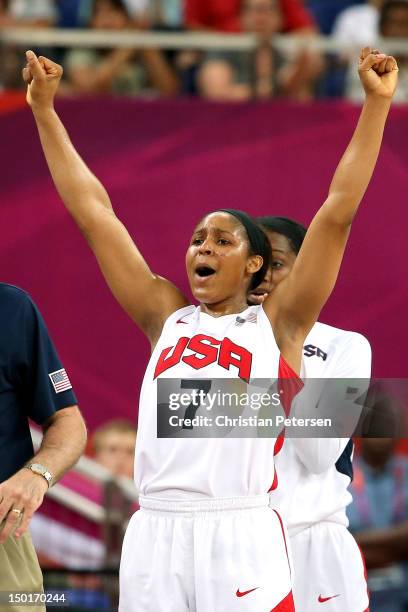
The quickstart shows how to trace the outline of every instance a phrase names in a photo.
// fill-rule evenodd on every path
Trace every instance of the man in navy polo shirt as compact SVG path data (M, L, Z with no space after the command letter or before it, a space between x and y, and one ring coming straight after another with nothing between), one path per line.
M42 576L38 562L28 531L29 522L33 514L40 506L49 487L57 480L78 460L86 445L86 429L68 377L60 361L39 311L27 293L13 286L0 283L0 569L0 591L26 591L38 592L42 590ZM35 456L29 429L29 418L42 427L44 435L40 449Z

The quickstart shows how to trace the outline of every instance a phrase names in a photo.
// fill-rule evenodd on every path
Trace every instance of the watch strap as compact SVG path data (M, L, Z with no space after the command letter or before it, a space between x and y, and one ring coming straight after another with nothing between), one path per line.
M50 471L44 466L42 464L30 463L23 467L32 471L32 472L41 476L47 481L48 487L50 487L52 483L53 477Z

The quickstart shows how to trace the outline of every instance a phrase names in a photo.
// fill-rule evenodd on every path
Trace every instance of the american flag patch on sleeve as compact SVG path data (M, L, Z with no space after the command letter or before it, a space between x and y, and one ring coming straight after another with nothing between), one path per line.
M68 376L65 369L63 368L48 374L53 386L55 392L60 393L67 390L72 389L72 385L71 384Z

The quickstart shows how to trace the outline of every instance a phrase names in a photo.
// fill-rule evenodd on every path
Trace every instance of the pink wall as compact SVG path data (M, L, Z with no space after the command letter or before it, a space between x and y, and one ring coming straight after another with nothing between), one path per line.
M194 223L207 211L221 207L238 207L255 214L283 214L307 223L325 196L334 168L351 134L358 110L335 102L302 107L283 103L248 105L207 105L195 101L151 102L101 99L60 102L59 109L78 149L108 189L117 212L127 226L153 269L185 288L184 253ZM75 386L83 410L91 427L114 415L136 417L138 392L148 353L147 343L110 295L88 249L59 200L50 181L30 112L25 110L0 117L0 160L2 169L0 187L0 279L26 288L40 306ZM321 318L326 322L364 333L373 345L375 373L379 376L408 376L408 365L405 355L408 333L405 321L408 299L406 256L408 213L406 192L408 169L408 108L394 108L389 122L379 165L354 226L338 285Z

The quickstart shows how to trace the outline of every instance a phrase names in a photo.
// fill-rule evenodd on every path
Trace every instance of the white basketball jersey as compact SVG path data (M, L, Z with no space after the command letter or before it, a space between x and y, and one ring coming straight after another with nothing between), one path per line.
M344 438L296 439L287 437L279 454L275 457L276 467L279 479L279 487L271 493L270 503L280 511L284 517L291 536L321 521L332 521L348 526L345 508L353 499L348 489L352 475L351 461L353 448L352 441ZM318 322L312 329L305 342L301 375L310 378L344 378L363 379L367 382L371 375L371 348L366 338L359 334L338 329Z
M281 370L288 367L281 358L269 320L261 306L251 306L241 313L228 315L216 318L202 312L200 307L188 306L172 314L166 321L160 338L151 356L143 382L140 400L138 433L135 461L135 480L140 494L169 499L197 499L201 497L230 497L251 496L268 493L274 478L274 448L277 438L157 438L157 378L192 379L241 378L245 380L255 378L277 379Z

